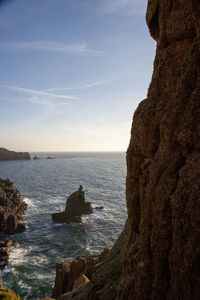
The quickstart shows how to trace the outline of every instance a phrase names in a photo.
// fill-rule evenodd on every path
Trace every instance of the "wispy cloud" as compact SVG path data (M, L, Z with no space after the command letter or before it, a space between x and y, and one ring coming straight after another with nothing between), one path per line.
M117 13L129 15L142 14L144 15L147 4L147 0L102 0L99 5L100 9L103 13Z
M51 105L56 103L55 100L59 101L58 102L58 104L66 104L71 102L72 101L77 100L79 101L84 100L78 97L60 94L45 91L29 89L21 87L6 85L0 85L0 88L9 89L26 96L26 100L32 103L41 104L46 104Z
M64 53L72 53L83 54L100 55L105 53L102 51L91 49L88 46L83 40L82 42L75 44L77 43L70 44L57 42L47 41L34 41L32 42L4 42L0 43L0 50L9 50L11 51L16 50L20 51L31 50L39 50L55 52Z
M62 87L52 88L44 90L44 91L51 92L56 91L60 92L58 91L76 90L82 90L98 86L102 85L107 84L111 81L109 80L104 80L100 81L97 81L93 82L78 86L72 87Z

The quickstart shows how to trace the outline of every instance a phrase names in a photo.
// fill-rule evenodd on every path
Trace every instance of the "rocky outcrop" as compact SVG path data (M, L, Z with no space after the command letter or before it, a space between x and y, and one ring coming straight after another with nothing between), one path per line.
M68 224L72 222L76 222L78 223L82 221L81 216L84 214L91 214L93 211L93 209L90 202L85 202L85 198L84 193L82 186L80 186L78 191L75 192L70 195L67 199L66 204L65 211L58 213L53 213L52 216L53 222L62 223L66 223Z
M22 222L22 218L27 208L27 204L21 199L21 195L19 191L14 187L14 183L8 179L4 180L0 177L0 261L5 261L8 259L10 251L12 246L16 246L16 244L11 241L5 240L5 236L11 234L20 233L26 230L25 224Z
M123 248L127 241L128 235L128 222L123 231L115 244L112 249L107 248L99 255L94 255L80 256L75 259L69 259L65 261L57 262L56 267L56 275L55 284L53 289L53 293L52 297L58 299L71 299L75 297L80 300L84 299L93 300L93 299L114 300L116 295L117 286L119 282L121 274L121 262L123 254ZM86 276L88 280L84 285L78 289L73 290L76 286L77 281L79 281L82 275Z
M13 160L30 160L31 158L29 153L27 152L17 152L8 150L4 148L0 148L0 161Z
M6 235L18 233L25 231L25 224L20 221L22 221L22 217L25 212L27 208L27 204L21 199L21 195L19 191L14 187L14 183L12 182L8 179L4 180L0 177L0 234L2 235Z
M108 298L105 289L109 281L106 277L101 287L91 296L91 283L79 289L66 294L59 299L90 299L141 300L156 299L176 300L200 299L200 181L200 40L200 2L196 0L149 0L146 18L151 35L157 42L156 57L154 63L154 70L147 98L140 103L134 115L130 143L127 153L127 170L126 193L128 216L128 244L124 243L124 254L120 269L121 275L112 291L112 297ZM94 278L95 284L99 283L98 279Z
M18 242L9 240L2 239L1 241L0 239L0 270L4 269L5 267L8 263L8 259L11 252L12 248L13 247L17 248L19 246Z

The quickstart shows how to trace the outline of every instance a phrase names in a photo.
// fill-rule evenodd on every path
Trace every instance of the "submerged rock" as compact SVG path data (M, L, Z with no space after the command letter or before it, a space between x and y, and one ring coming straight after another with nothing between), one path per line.
M13 160L31 160L31 157L29 153L27 152L17 152L8 150L4 148L0 148L0 161Z
M98 206L93 209L100 210L104 209L104 206Z
M81 216L84 214L91 214L93 211L93 209L90 202L85 202L85 198L84 193L82 186L80 186L78 191L75 192L70 195L67 199L66 204L65 211L58 213L53 213L52 216L53 222L60 223L68 223L74 222L78 223L82 221Z

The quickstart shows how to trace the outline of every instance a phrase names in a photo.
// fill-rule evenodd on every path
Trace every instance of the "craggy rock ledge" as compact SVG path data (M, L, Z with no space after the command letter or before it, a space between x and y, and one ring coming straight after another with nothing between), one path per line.
M132 127L130 144L127 153L127 170L126 193L128 216L128 243L121 244L120 251L124 252L122 261L118 260L120 273L119 277L112 280L106 277L106 260L101 262L103 279L95 278L95 274L98 270L94 271L94 278L89 278L92 282L59 298L68 300L72 299L118 300L179 299L183 300L194 299L200 299L200 182L200 49L200 2L196 0L149 0L146 18L152 36L157 42L157 47L153 74L147 97L138 107L134 115ZM111 284L112 294L108 293Z
M21 195L19 191L15 187L13 182L8 179L4 180L5 179L0 178L0 262L2 262L2 266L4 266L9 256L12 246L17 246L17 243L11 243L13 242L5 239L6 236L12 234L24 232L26 229L25 223L22 223L23 216L25 213L27 208L27 204L21 199Z

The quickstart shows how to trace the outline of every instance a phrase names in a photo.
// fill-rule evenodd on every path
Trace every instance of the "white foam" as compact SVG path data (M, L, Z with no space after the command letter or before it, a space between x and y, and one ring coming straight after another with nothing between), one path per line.
M65 223L53 223L53 226L56 227L65 225Z
M28 203L28 207L34 208L36 206L33 204L33 200L27 197L26 197L23 199L24 203L25 201L27 205Z
M28 251L27 249L21 248L13 248L9 258L9 261L15 265L19 265L24 263L26 261L25 257Z

